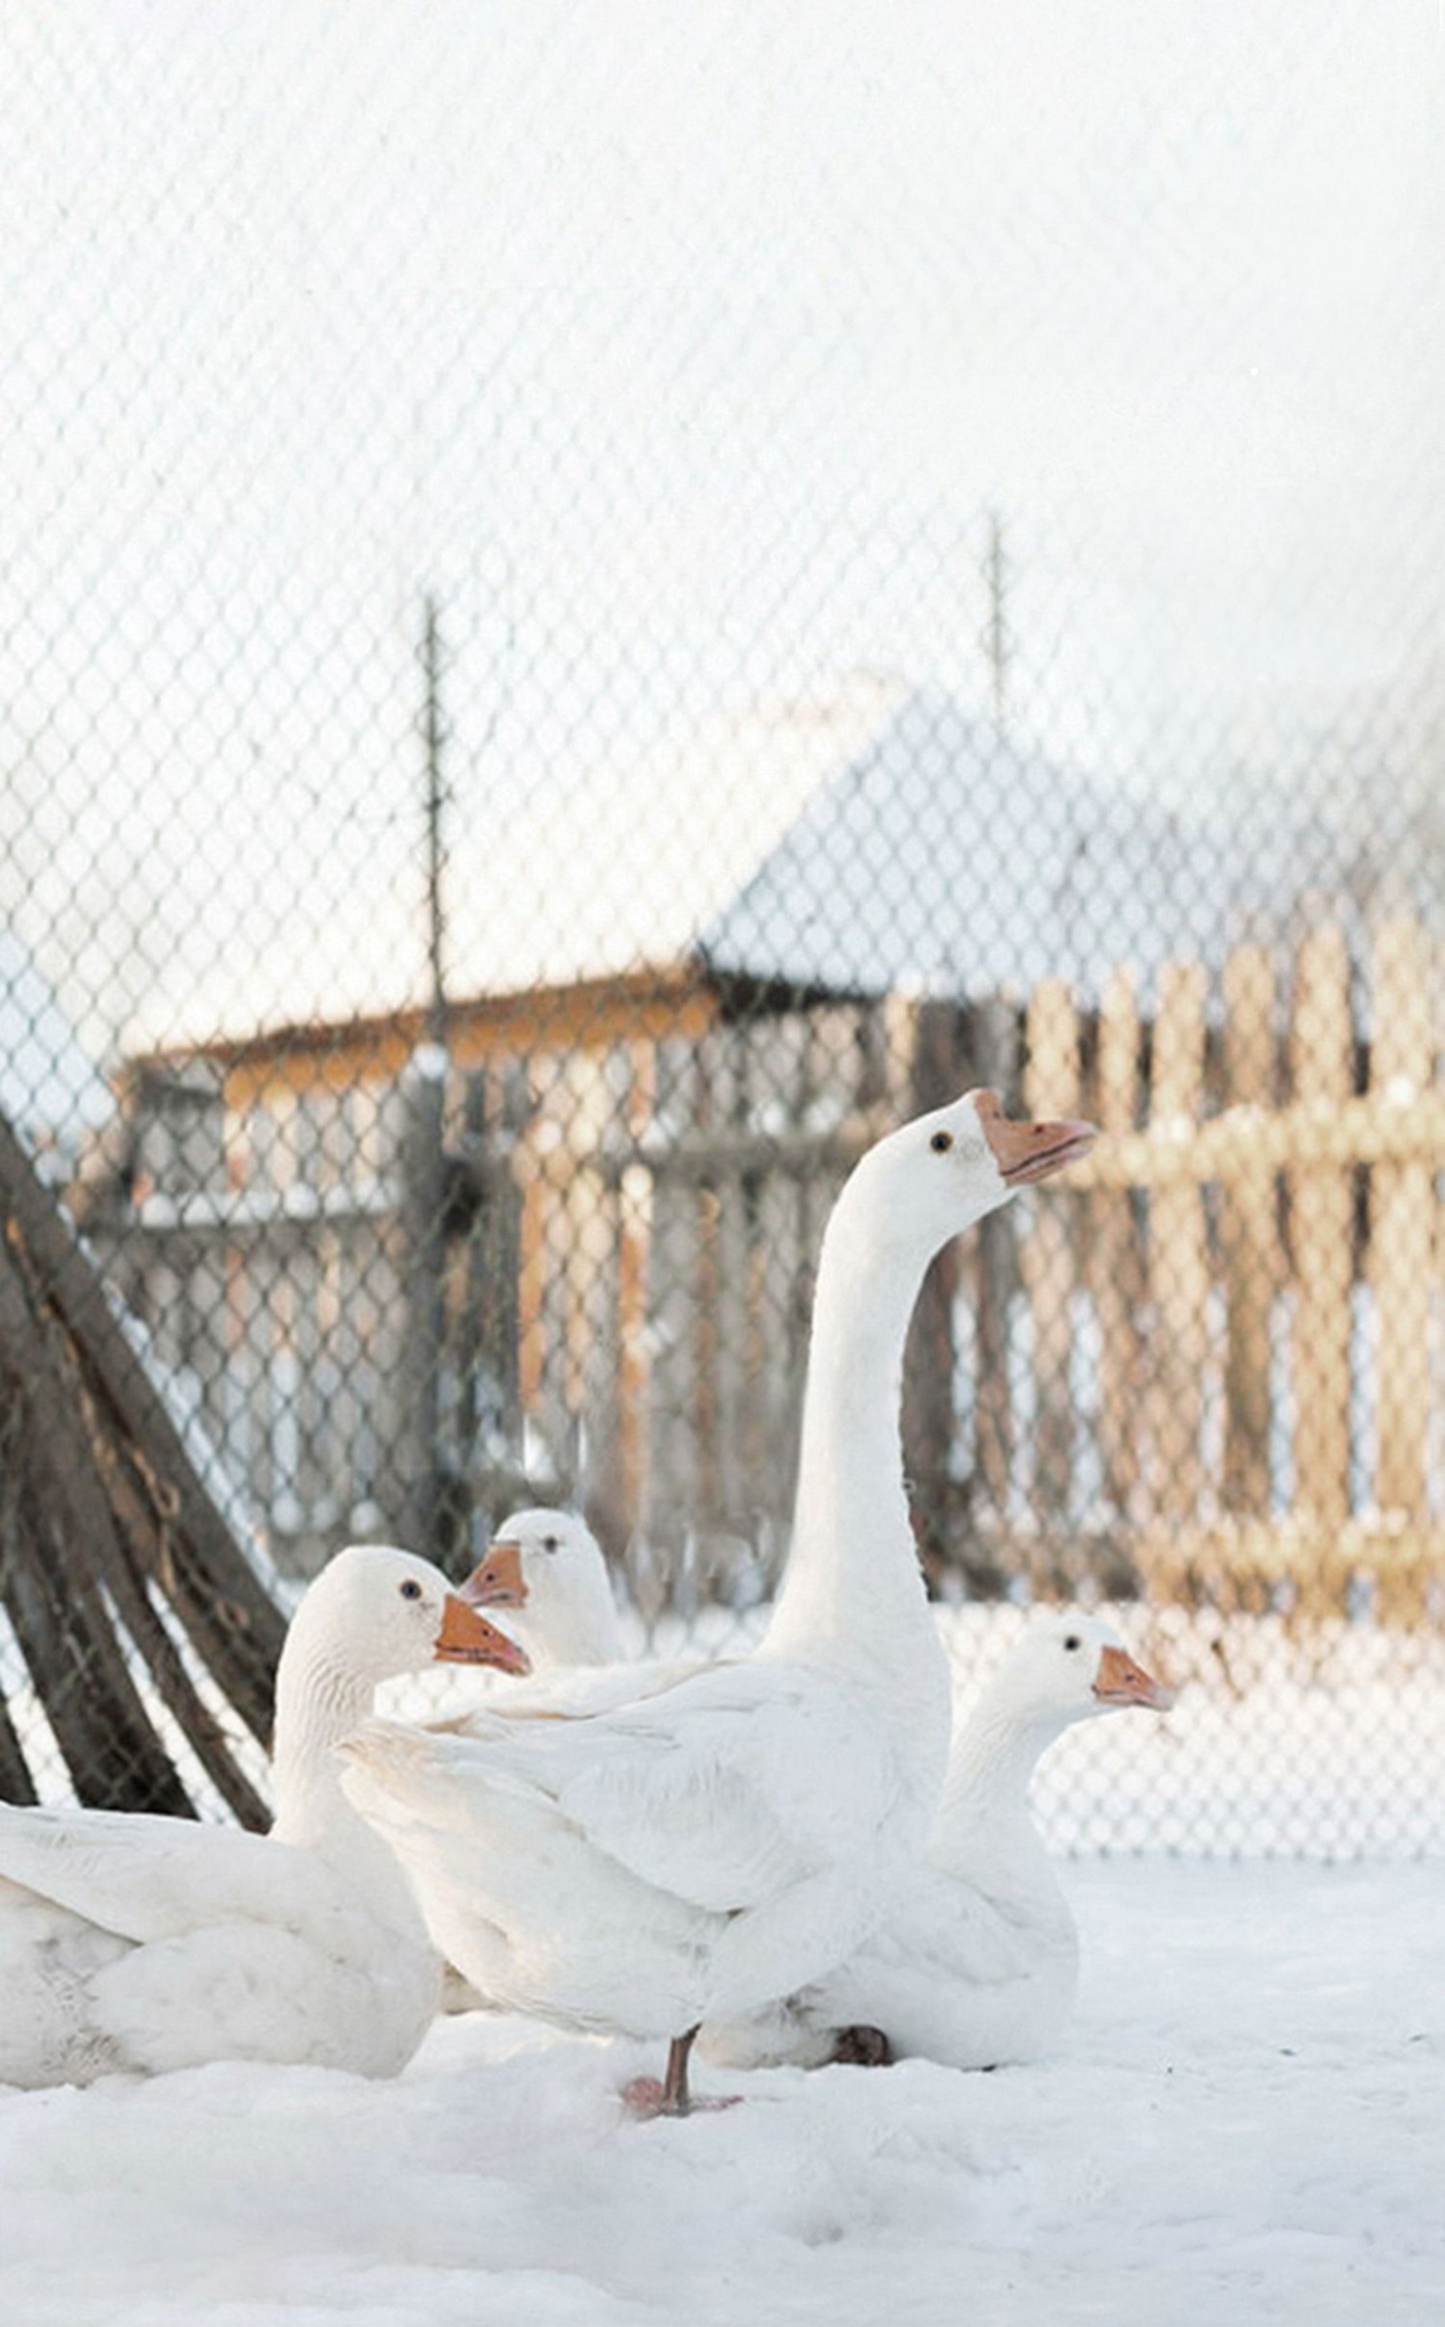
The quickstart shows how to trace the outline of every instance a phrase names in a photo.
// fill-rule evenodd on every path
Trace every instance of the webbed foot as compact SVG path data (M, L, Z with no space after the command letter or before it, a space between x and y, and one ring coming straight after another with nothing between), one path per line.
M867 2025L853 2025L837 2031L832 2058L833 2062L866 2067L881 2067L893 2065L895 2056L890 2040L881 2029Z

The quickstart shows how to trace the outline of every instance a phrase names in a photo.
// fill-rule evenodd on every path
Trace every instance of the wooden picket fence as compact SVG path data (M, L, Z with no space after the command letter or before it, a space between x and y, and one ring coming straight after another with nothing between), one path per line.
M1385 922L1356 965L1339 927L1320 926L1300 943L1286 978L1265 948L1243 947L1224 964L1214 1024L1203 966L1175 965L1162 978L1147 1054L1130 982L1116 978L1102 1001L1091 1073L1080 1074L1080 1029L1065 992L1041 988L1029 1008L1029 1103L1087 1101L1110 1136L1073 1175L1048 1233L1074 1256L1060 1270L1090 1298L1099 1321L1098 1442L1112 1509L1124 1522L1130 1556L1157 1597L1276 1598L1309 1615L1339 1612L1362 1593L1383 1617L1414 1623L1433 1611L1444 1575L1437 1182L1445 1159L1445 1093L1437 1086L1431 945L1418 921ZM1058 1396L1069 1305L1054 1299L1035 1246L1031 1265L1041 1337L1053 1349L1040 1397Z
M909 1354L905 1437L924 1558L987 1592L1024 1576L1037 1591L1098 1587L1316 1617L1358 1611L1413 1625L1438 1610L1445 1575L1437 1185L1445 1148L1432 946L1416 920L1385 922L1355 960L1339 926L1320 925L1286 958L1261 946L1241 946L1214 979L1200 962L1166 969L1147 1018L1126 971L1083 1013L1061 984L1041 985L1021 1013L898 1003L715 1032L694 1049L683 1131L665 1138L645 1101L633 1110L638 1132L521 1156L523 1402L555 1436L574 1418L579 1484L615 1535L735 1545L787 1513L813 1259L829 1203L853 1155L903 1113L975 1080L996 1082L1034 1114L1089 1113L1108 1135L1066 1182L1033 1192L941 1260L925 1290ZM784 1120L759 1128L758 1092L792 1091ZM779 1070L781 1042L793 1044L792 1078Z
M1035 1114L1089 1114L1107 1133L1088 1162L990 1218L935 1264L920 1302L906 1366L905 1449L925 1562L976 1591L1101 1589L1321 1616L1364 1610L1416 1625L1438 1608L1445 1574L1445 1400L1439 1256L1439 1177L1445 1155L1440 986L1431 938L1403 915L1356 940L1323 921L1291 950L1244 945L1220 965L1176 962L1145 997L1121 969L1086 1010L1061 985L972 1005L900 996L740 1014L470 1070L456 1103L475 1161L474 1201L442 1253L443 1346L434 1399L463 1530L517 1497L576 1495L652 1598L765 1589L787 1537L814 1263L829 1205L856 1154L904 1117L981 1082ZM326 1185L225 1183L146 1206L116 1248L115 1269L169 1361L196 1376L214 1438L240 1471L280 1558L308 1567L364 1519L405 1531L418 1459L407 1176L368 1148L353 1167L321 1124L307 1149L339 1158ZM506 1122L502 1074L526 1074L541 1103ZM316 1085L315 1106L352 1107L333 1075Z

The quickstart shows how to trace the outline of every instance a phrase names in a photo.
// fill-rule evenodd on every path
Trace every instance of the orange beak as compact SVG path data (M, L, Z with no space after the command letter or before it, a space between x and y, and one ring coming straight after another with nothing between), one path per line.
M491 1666L517 1676L531 1672L530 1660L523 1649L453 1593L448 1593L444 1602L443 1619L434 1650L435 1661Z
M502 1538L491 1545L486 1556L461 1587L461 1596L470 1607L497 1606L522 1607L528 1598L527 1588L522 1575L520 1546Z
M1174 1703L1174 1692L1163 1686L1121 1648L1106 1645L1100 1652L1098 1671L1094 1687L1094 1695L1100 1704L1114 1706L1142 1706L1161 1711L1167 1710Z
M1085 1121L1068 1119L1030 1123L1016 1122L1004 1116L997 1094L985 1088L972 1095L979 1119L1002 1178L1010 1188L1045 1179L1089 1152L1098 1136L1097 1127Z

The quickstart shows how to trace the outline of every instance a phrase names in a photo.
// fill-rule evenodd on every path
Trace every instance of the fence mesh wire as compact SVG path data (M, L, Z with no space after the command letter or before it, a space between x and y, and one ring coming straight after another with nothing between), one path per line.
M785 1557L812 1270L832 1194L871 1137L973 1083L1033 1112L1091 1114L1108 1133L1088 1166L993 1218L931 1272L910 1343L903 1434L920 1550L968 1691L1036 1597L1099 1600L1187 1686L1170 1731L1074 1738L1044 1780L1049 1829L1066 1844L1343 1851L1439 1847L1445 1452L1438 1190L1442 1146L1441 443L1434 28L1398 7L1021 9L572 6L37 5L9 19L2 250L7 550L1 588L0 1096L8 1257L0 1309L0 1792L252 1809L266 1788L243 1657L264 1677L276 1638L225 1546L278 1607L346 1540L404 1540L463 1573L516 1502L577 1502L603 1540L635 1638L745 1639Z

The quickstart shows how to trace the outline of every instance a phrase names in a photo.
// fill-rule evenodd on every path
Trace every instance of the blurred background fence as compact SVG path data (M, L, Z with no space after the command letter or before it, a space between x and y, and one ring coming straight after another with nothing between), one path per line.
M399 1538L463 1573L516 1502L585 1506L643 1637L742 1638L785 1553L813 1265L832 1194L867 1140L973 1082L1032 1112L1091 1114L1109 1135L1086 1166L994 1217L931 1272L909 1347L904 1432L921 1555L971 1682L1031 1597L1100 1598L1191 1687L1168 1759L1078 1761L1048 1804L1060 1840L1222 1848L1424 1848L1441 1841L1445 1480L1442 689L1437 33L1404 7L1289 9L883 10L565 8L102 5L80 14L35 0L8 27L5 300L4 836L0 856L0 1677L0 1792L264 1814L267 1678L294 1591L345 1540Z

